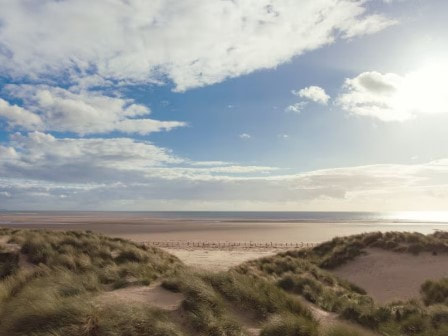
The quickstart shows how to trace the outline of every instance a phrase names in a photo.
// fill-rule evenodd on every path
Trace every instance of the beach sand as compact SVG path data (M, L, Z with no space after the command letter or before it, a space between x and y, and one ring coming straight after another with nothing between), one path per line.
M433 255L430 253L421 253L417 255L387 251L380 249L370 248L366 250L367 254L358 257L332 271L333 273L358 285L367 291L370 296L374 298L376 302L383 303L387 303L397 299L404 300L419 297L420 285L429 279L439 279L444 277L448 277L448 254L443 254Z
M140 242L150 243L163 248L177 256L184 262L189 265L217 270L223 270L250 259L271 255L283 250L302 247L304 243L317 243L329 240L335 237L375 231L414 231L427 234L439 230L446 230L447 226L442 224L390 223L332 222L277 220L249 220L227 219L223 220L205 219L169 219L152 217L150 213L85 213L87 212L67 214L55 212L49 213L19 213L1 212L0 217L0 227L61 230L89 230L114 237L118 237Z
M64 215L57 213L18 213L0 212L0 226L14 228L33 228L63 230L89 230L112 236L126 238L139 242L152 241L212 241L229 242L296 243L305 242L314 243L326 241L335 237L375 231L413 231L427 234L439 230L446 230L448 226L440 223L420 223L334 222L279 220L250 220L228 219L224 220L202 219L168 219L153 217L149 214L115 213L87 213Z
M244 250L240 249L178 249L163 248L168 252L176 256L186 264L190 266L210 270L218 271L225 270L231 267L236 266L246 261L276 254L281 250L275 249L248 249Z

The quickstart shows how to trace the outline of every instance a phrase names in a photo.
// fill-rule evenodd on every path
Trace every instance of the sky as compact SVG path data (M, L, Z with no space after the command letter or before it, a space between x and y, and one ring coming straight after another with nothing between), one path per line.
M97 0L0 0L0 210L96 210L363 211L448 211L448 43L447 0Z

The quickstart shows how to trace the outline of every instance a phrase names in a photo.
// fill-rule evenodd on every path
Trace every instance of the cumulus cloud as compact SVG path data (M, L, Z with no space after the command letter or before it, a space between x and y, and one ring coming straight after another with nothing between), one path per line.
M285 108L285 112L301 113L306 106L307 106L307 102L299 102L288 106Z
M71 183L82 181L92 183L119 181L123 183L134 181L144 181L149 178L173 179L177 178L200 179L210 179L228 174L234 176L243 174L266 174L278 169L274 167L240 165L233 163L218 161L200 161L196 162L184 159L174 155L167 149L159 147L147 141L139 141L127 138L83 138L79 139L65 138L60 139L49 134L38 132L32 132L26 135L18 133L12 135L8 145L0 145L0 172L1 176L17 178L40 179Z
M251 137L251 135L247 133L243 133L238 136L242 139L250 139Z
M25 129L32 130L70 132L81 134L104 133L115 131L130 133L146 134L163 130L168 130L185 125L185 123L176 121L161 121L145 118L150 112L148 107L136 103L131 99L127 99L117 96L108 96L96 91L86 91L74 92L61 88L42 85L7 85L5 90L13 99L21 99L23 107L9 105L5 100L0 99L0 115L7 119L11 126L19 126Z
M375 71L362 73L356 77L346 80L342 92L337 99L337 104L345 110L357 115L373 117L385 121L404 121L415 118L421 115L429 114L448 113L448 97L446 93L445 81L448 75L448 66L441 63L423 67L416 71L403 75L391 73L383 74Z
M9 154L0 157L0 170L3 176L40 179L61 180L69 182L81 180L93 182L109 178L110 173L124 170L129 171L143 171L150 167L155 167L170 163L178 163L183 160L174 156L167 150L156 146L148 142L140 142L127 138L115 138L103 139L99 138L85 139L56 138L52 135L39 132L33 132L26 135L18 133L12 135L9 145L0 147L0 151Z
M42 121L39 116L17 105L12 105L7 101L1 98L0 99L0 117L5 118L10 126L14 127L19 126L30 129L43 127Z
M409 196L413 190L426 191L434 198L446 200L442 182L446 169L443 163L409 166L378 166L347 168L286 175L279 168L217 161L193 161L178 157L168 149L159 147L150 142L123 137L88 137L88 135L115 132L144 134L184 126L184 122L149 119L150 109L117 92L125 86L144 83L172 85L175 92L208 85L263 69L272 68L308 51L333 43L338 39L349 39L378 31L397 22L379 14L371 14L366 0L248 0L244 1L198 0L129 0L125 1L51 0L39 1L17 0L3 2L0 14L0 74L11 82L28 84L6 85L0 99L0 116L10 128L20 128L28 132L11 134L10 140L0 144L0 204L7 208L54 209L148 209L148 204L164 204L172 208L188 205L190 210L206 202L211 210L219 204L229 208L229 204L257 204L264 210L268 204L295 209L322 201L351 202L377 195L381 199L399 192ZM321 103L328 102L324 93L309 88L301 97ZM49 132L70 132L87 137L77 138L57 137ZM293 112L300 112L307 102L300 102L286 109ZM250 135L243 132L241 139L249 139Z
M302 98L308 99L312 101L320 104L327 105L328 101L329 101L330 97L325 91L323 88L316 86L310 86L299 90L293 90L292 92L293 94Z
M164 82L169 79L178 91L219 82L227 78L249 73L258 69L271 68L307 51L332 43L338 38L349 38L373 33L396 23L381 14L370 14L366 1L340 0L309 0L295 1L255 0L243 1L193 0L180 1L164 0L147 1L143 0L111 1L68 0L64 1L49 0L36 3L25 0L3 2L0 17L0 68L2 72L14 77L27 77L30 81L45 76L49 78L68 78L82 87L107 83Z

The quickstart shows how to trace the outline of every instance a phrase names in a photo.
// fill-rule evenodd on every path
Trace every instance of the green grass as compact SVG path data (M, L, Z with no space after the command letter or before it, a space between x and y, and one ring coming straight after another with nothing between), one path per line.
M302 316L308 320L312 319L309 311L297 300L287 295L279 288L272 283L263 279L240 274L234 271L215 273L206 274L203 278L208 282L224 297L229 301L237 305L246 311L252 312L255 317L263 320L274 314L285 313L289 313Z
M273 316L266 324L261 331L260 336L318 336L318 332L317 323L292 314L283 314L281 315Z
M92 301L94 297L102 292L131 284L149 284L162 277L170 276L184 267L177 258L160 250L123 240L85 232L55 232L40 230L11 230L1 229L0 234L9 236L10 243L19 245L20 251L32 266L22 269L18 267L18 251L10 252L9 258L0 259L0 269L2 273L0 284L0 335L53 335L148 335L147 331L138 332L139 325L151 325L154 320L162 317L153 310L149 313L149 307L131 314L142 317L140 321L122 316L122 326L115 331L107 327L108 324L119 323L120 319L116 313L113 318L109 316L114 310L107 310L107 314ZM154 333L162 335L177 335L169 332L170 326L167 331ZM96 331L82 331L90 326ZM125 328L127 320L134 322ZM94 320L98 323L98 327L92 327ZM134 331L120 333L127 328ZM117 310L124 314L127 308ZM164 328L161 323L157 330Z
M448 305L448 278L444 278L437 281L429 280L422 284L421 289L421 293L424 301L426 305L438 304L443 303Z
M186 267L175 257L158 249L116 238L110 238L89 232L56 232L41 230L18 230L0 229L0 236L7 235L11 244L18 244L18 249L0 248L0 336L194 336L243 336L248 334L238 315L242 313L260 325L262 336L361 336L359 332L340 327L322 331L310 312L297 296L299 295L318 306L387 336L448 336L447 279L426 282L421 289L423 301L395 302L385 306L376 305L363 289L338 278L327 270L342 264L363 253L364 248L375 247L406 253L418 253L425 251L437 254L448 252L448 234L440 232L430 235L391 233L374 233L334 239L312 249L286 252L270 257L247 262L226 272L199 272ZM148 304L99 304L96 297L104 292L127 286L151 284L161 280L163 287L171 291L182 293L184 299L178 312L172 313L156 309ZM24 258L30 264L26 267L19 267L19 253L22 254L20 266Z
M11 243L16 244L30 265L26 268L11 267L0 281L0 335L16 336L29 335L49 336L62 335L66 336L83 335L89 336L120 335L126 336L143 335L163 336L168 335L239 336L247 334L233 308L249 312L255 320L268 323L276 316L275 320L289 325L292 316L310 326L317 326L310 313L298 300L291 297L269 280L233 271L218 273L197 272L185 267L177 258L158 249L120 239L111 238L87 232L56 232L41 230L0 230L0 235L8 235ZM175 318L169 314L146 305L130 306L126 304L114 307L99 305L95 298L103 292L127 286L150 284L157 280L162 281L164 288L182 293L184 297L181 307L182 316ZM0 264L5 270L8 266L5 259ZM19 252L12 254L17 257Z
M310 313L298 300L291 297L272 283L264 279L248 276L232 271L216 273L201 272L191 273L180 273L163 281L162 286L169 290L183 293L185 297L183 308L189 318L191 328L202 335L241 335L246 333L239 324L235 315L242 310L256 321L261 322L270 320L275 315L277 319L288 318L293 315L301 321L306 321L310 325L317 325Z
M352 328L347 327L343 326L336 326L331 328L323 335L326 336L363 336L363 334L357 330L355 330Z
M271 257L264 258L247 262L235 268L236 273L248 274L266 279L285 291L299 296L327 311L337 313L341 318L349 320L389 336L417 335L422 336L444 335L448 322L448 316L445 306L448 310L448 280L428 281L423 285L421 290L423 299L426 305L439 304L437 309L430 309L414 299L408 302L396 302L383 306L377 305L366 293L362 288L338 278L326 270L339 266L363 254L366 248L379 248L397 252L417 254L423 252L428 252L433 254L448 253L448 234L443 232L437 232L431 235L424 235L417 233L411 233L390 232L388 233L372 233L336 238L310 249L283 252ZM334 335L344 335L342 331L335 330Z

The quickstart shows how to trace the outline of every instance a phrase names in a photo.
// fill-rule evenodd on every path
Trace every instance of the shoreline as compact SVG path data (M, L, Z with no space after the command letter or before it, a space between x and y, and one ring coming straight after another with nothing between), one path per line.
M236 241L232 242L226 241L193 241L179 240L177 241L156 241L142 242L146 245L161 248L188 250L276 250L280 251L285 250L307 248L315 246L320 243L306 242L291 243L273 242L267 243L258 242Z
M127 239L137 242L160 248L175 255L187 265L214 270L224 270L248 260L272 255L287 250L310 247L338 236L346 236L368 232L409 231L429 234L438 230L447 231L448 226L443 224L358 222L320 221L306 221L264 220L260 221L210 220L202 218L197 220L190 218L181 219L165 218L155 218L147 216L135 216L108 214L104 216L83 213L82 215L30 214L23 215L0 212L0 227L16 229L44 229L60 231L67 230L79 230L96 232L112 237Z

